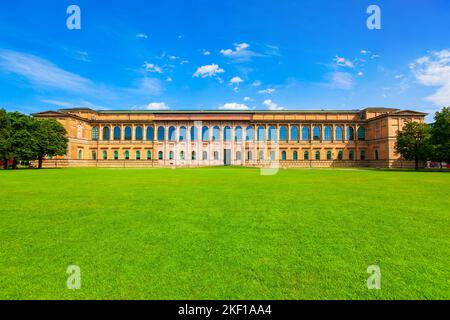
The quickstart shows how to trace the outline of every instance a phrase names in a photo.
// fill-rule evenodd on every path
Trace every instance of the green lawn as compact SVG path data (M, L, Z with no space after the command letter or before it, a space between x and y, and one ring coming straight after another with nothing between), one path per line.
M377 170L282 170L275 176L261 176L258 169L209 168L202 169L76 169L0 171L0 299L416 299L450 299L450 174L438 172L383 171ZM67 267L73 264L80 266L82 286L80 290L66 289ZM382 290L367 290L368 265L379 265L382 273Z

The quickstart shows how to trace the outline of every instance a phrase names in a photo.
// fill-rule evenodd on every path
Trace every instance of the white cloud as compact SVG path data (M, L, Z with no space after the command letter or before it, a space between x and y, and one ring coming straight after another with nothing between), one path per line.
M89 58L89 54L87 52L83 51L76 51L76 57L74 57L78 60L85 62L91 62L91 60Z
M361 77L364 76L364 73L361 71L356 74Z
M250 97L244 97L243 100L247 102L249 101L253 101L254 100Z
M261 94L271 94L275 92L277 90L270 88L269 89L259 90L258 93Z
M207 50L203 49L202 52L203 55L207 56L211 55L211 52Z
M371 59L377 59L381 57L379 54L375 54L371 56Z
M364 55L369 54L372 52L368 50L361 50L360 53Z
M45 100L41 100L41 102L49 104L56 106L60 108L82 108L101 109L105 109L102 107L87 101L73 102L57 100L49 99L43 99Z
M438 90L432 95L425 99L439 106L450 105L450 49L445 49L441 51L434 51L425 56L415 60L414 62L410 64L410 68L418 82L426 86L438 87Z
M172 82L174 80L170 77L169 77L165 80L168 82Z
M144 67L146 71L154 73L163 73L163 72L162 68L152 63L144 62Z
M6 71L20 76L24 78L37 88L44 88L59 89L72 92L94 92L94 84L88 79L62 69L50 62L33 55L7 50L0 50L0 68Z
M244 80L238 76L236 76L232 78L229 83L232 85L232 84L237 85L238 85L243 82L244 82Z
M267 100L266 100L262 103L270 110L284 110L285 108L279 106L271 100L269 99Z
M220 68L217 64L212 64L210 65L206 65L199 67L193 75L195 77L201 77L203 78L212 77L218 74L225 72L224 70Z
M253 82L252 85L252 86L257 87L261 86L262 84L263 83L259 80L257 80Z
M140 33L136 35L137 38L148 39L148 35L141 33Z
M170 61L171 60L175 60L179 59L179 57L172 55L173 56L169 56Z
M249 50L250 46L248 43L236 43L234 44L235 48L233 49L224 49L220 50L220 52L223 56L228 57L233 59L237 62L243 62L248 61L253 57L263 57L264 55L257 53L253 51Z
M232 103L227 103L218 107L218 109L223 110L248 110L250 109L247 105L234 102Z
M336 65L343 67L354 68L354 66L352 62L342 57L336 56L333 61L337 64Z
M330 74L328 74L328 82L324 85L333 88L347 90L353 88L354 84L354 80L353 76L349 73L345 72L334 72Z
M149 103L145 108L145 109L150 110L168 110L171 108L163 102L152 102L154 103Z
M190 62L187 60L182 60L180 63L182 65L187 64Z
M145 95L159 95L163 90L161 83L158 79L150 78L145 77L145 78L138 79L138 80L133 88L127 89L126 90L134 94Z

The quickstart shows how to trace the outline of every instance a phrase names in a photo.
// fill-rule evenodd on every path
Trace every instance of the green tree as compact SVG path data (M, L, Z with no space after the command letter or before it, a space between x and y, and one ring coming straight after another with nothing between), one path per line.
M395 147L397 153L401 154L402 157L407 160L415 160L415 169L418 170L419 168L419 161L423 161L428 159L430 157L432 148L431 147L431 136L430 129L428 125L415 122L407 122L404 127L403 130L398 133L396 142Z
M39 170L42 166L43 160L45 156L62 156L67 154L68 140L66 136L67 133L65 129L60 123L55 120L51 119L33 118L33 148L34 156L38 161Z
M431 130L432 138L431 138L434 150L433 153L433 159L440 162L450 162L450 107L444 107L441 112L436 112L435 117L435 122L433 125Z
M2 160L4 169L7 169L8 161L11 157L11 135L12 129L10 121L8 114L4 109L0 109L0 159Z

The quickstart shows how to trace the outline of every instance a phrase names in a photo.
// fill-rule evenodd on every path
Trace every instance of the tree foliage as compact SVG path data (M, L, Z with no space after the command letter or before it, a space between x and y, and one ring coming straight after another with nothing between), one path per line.
M39 167L40 169L42 166L42 162L45 156L61 156L66 154L68 141L65 128L57 121L50 119L35 118L33 121L33 148L34 158L38 159Z
M432 135L433 151L433 160L441 162L450 162L450 107L445 107L439 112L435 113L435 122L432 127L431 131Z
M416 170L418 170L419 161L428 160L432 150L431 143L431 137L430 128L427 124L423 124L415 122L407 122L404 127L402 131L398 132L397 139L395 146L396 152L400 154L404 159L409 160L414 160Z

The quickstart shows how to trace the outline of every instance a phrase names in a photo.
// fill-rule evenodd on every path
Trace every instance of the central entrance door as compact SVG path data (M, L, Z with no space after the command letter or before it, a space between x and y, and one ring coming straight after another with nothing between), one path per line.
M231 149L224 149L224 165L227 166L231 166Z

